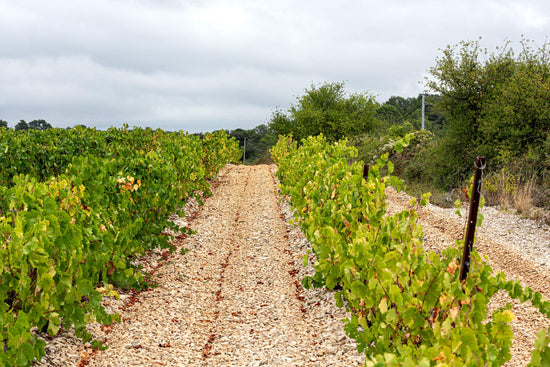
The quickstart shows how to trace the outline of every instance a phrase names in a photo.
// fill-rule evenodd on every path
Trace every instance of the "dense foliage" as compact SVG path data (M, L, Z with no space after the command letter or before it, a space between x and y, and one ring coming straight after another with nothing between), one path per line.
M106 314L101 304L101 294L97 288L109 284L127 287L148 287L140 271L131 264L134 258L155 247L170 248L167 236L161 235L166 228L178 229L167 219L171 213L183 214L182 209L187 199L199 191L207 194L210 190L207 182L226 162L236 160L240 154L237 143L222 132L207 134L202 138L181 133L167 133L160 130L115 128L103 132L79 127L71 130L49 129L44 131L0 129L1 176L0 187L0 340L4 350L0 355L0 365L29 365L43 356L44 344L31 329L35 327L55 336L61 327L70 328L73 324L77 335L89 341L90 337L85 328L87 323L94 320L109 325L116 316Z
M358 93L350 94L346 93L344 83L333 82L320 85L312 85L286 113L279 109L274 112L269 124L270 128L280 135L292 133L297 139L304 139L312 135L324 134L331 142L342 138L372 131L375 127L376 121L375 116L377 104L373 96L367 93Z
M478 154L486 156L491 168L497 170L508 167L525 177L535 175L550 182L548 149L550 142L550 44L546 43L541 47L535 49L530 42L522 40L521 51L516 55L508 42L495 53L489 53L481 48L479 42L463 42L459 45L447 47L430 70L431 77L426 81L427 87L441 96L436 104L448 120L448 134L434 145L424 158L431 156L433 165L426 165L427 176L435 178L437 185L450 188L467 176L467 168Z
M451 191L465 187L475 156L486 156L488 164L486 172L491 184L487 192L491 205L499 204L505 207L512 205L522 214L528 214L533 206L550 207L550 45L547 41L540 47L535 47L532 42L524 39L520 44L520 51L515 53L509 41L492 53L482 48L479 41L461 43L444 49L424 82L426 87L432 94L425 95L425 133L419 133L415 144L406 149L405 154L394 158L396 173L407 181L407 186L417 194L421 191L433 191L438 204L447 205L452 203L456 197ZM345 137L358 149L360 158L368 161L384 152L396 139L421 128L422 95L407 98L394 95L380 105L367 93L353 94L346 93L344 83L326 82L318 86L312 85L288 110L276 109L271 116L269 127L279 135L290 134L299 142L307 137L322 134L331 142ZM550 224L550 216L545 220Z
M340 288L335 294L337 304L351 312L351 317L344 321L347 334L358 342L358 350L366 352L368 366L499 366L509 360L513 335L509 323L514 317L509 305L489 312L487 305L492 296L502 289L523 302L528 300L544 314L550 317L550 303L542 299L541 295L528 288L523 289L518 281L507 281L503 273L495 274L474 249L472 254L470 271L465 281L458 280L463 240L439 253L425 250L422 245L422 228L417 223L416 203L413 198L410 209L391 215L386 214L385 190L389 185L400 191L403 182L392 175L393 166L385 154L369 167L367 179L363 179L363 161L349 161L356 157L357 151L343 142L328 144L323 136L308 138L299 148L291 138L282 137L272 151L278 170L282 193L288 195L295 210L295 218L307 239L311 242L314 258L315 276L304 279L304 286L325 286L329 289ZM531 365L544 365L550 362L547 331L542 330L539 334ZM408 137L403 141L398 141L393 145L398 152L408 143ZM419 204L423 204L428 200L425 195Z
M377 125L379 129L383 131L391 129L390 133L393 134L399 129L409 129L399 136L404 136L404 134L413 130L420 130L422 126L422 94L416 97L410 97L406 98L398 96L392 96L384 103L380 105L376 111L376 117L379 122ZM439 95L425 95L425 117L424 126L426 130L430 131L438 136L444 135L446 131L446 121L442 114L433 106L439 99Z
M228 131L228 135L234 138L239 142L239 146L243 149L245 148L245 139L246 141L246 151L242 151L245 155L244 160L246 164L253 164L266 163L270 162L270 155L269 150L277 141L277 135L270 127L262 124L257 126L253 129L246 130L244 129L237 129Z
M34 120L28 123L24 120L20 120L15 126L14 129L17 130L29 130L27 129L42 130L51 129L52 127L49 123L42 119L38 120ZM7 122L5 126L6 128L7 126ZM2 126L0 123L0 127Z

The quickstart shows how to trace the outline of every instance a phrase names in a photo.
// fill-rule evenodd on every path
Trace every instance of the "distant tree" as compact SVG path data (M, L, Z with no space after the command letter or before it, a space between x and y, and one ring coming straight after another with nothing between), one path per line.
M264 124L257 126L254 129L246 130L239 128L228 132L228 134L236 139L243 148L245 139L246 139L246 163L254 163L261 159L265 159L265 155L270 156L268 151L277 141L277 136L273 130Z
M44 120L42 119L38 120L34 120L28 123L29 128L31 129L38 130L42 130L51 129L52 127L51 125Z
M420 128L421 124L421 102L422 104L421 94L417 97L412 97L406 98L399 96L393 96L376 110L376 115L379 120L387 125L401 124L407 121L412 123L415 127Z
M3 127L7 128L8 126L8 125L7 121L1 120L0 121L0 128Z
M403 122L401 117L402 113L394 106L387 102L382 105L376 110L376 117L386 125L392 125L397 124Z
M88 129L87 128L85 125L81 124L76 124L78 125L75 125L71 127L72 126L68 126L64 129L68 130L76 128Z
M15 125L14 130L28 130L29 128L29 126L26 121L22 120L20 120L20 122Z
M338 82L327 83L320 85L313 85L305 91L304 95L298 98L298 102L289 109L287 115L280 110L275 111L268 126L278 134L287 134L291 131L296 138L302 139L312 135L324 134L329 141L335 141L342 138L349 137L372 131L376 125L375 111L378 106L373 96L367 93L346 94L344 83Z
M272 115L269 124L270 128L279 135L288 135L292 132L293 126L293 122L290 116L288 116L285 112L278 108L272 113Z
M416 110L418 107L418 102L417 98L411 98L413 97L406 98L399 96L391 96L385 104L395 107L397 111L401 114L409 113L413 110Z
M242 146L244 142L244 138L247 137L248 137L249 133L248 131L241 128L237 128L237 129L230 131L229 134L232 138L233 137L239 142L240 146Z
M256 162L257 162L263 159L262 163L265 163L266 157L270 159L269 149L276 144L278 139L277 134L268 126L263 124L258 126L254 129L256 137L255 141L257 152Z

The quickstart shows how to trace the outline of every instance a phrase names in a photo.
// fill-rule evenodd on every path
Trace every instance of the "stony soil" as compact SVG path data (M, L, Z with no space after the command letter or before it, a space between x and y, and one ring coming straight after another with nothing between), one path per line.
M174 244L188 250L187 254L155 252L141 260L159 284L157 288L137 294L120 292L121 300L106 298L107 309L121 314L122 322L109 327L93 324L89 328L96 338L102 339L109 348L98 352L81 343L68 331L48 342L47 355L38 366L355 366L364 364L364 357L356 351L355 343L344 334L342 320L347 314L335 306L332 292L320 289L306 290L299 285L304 274L312 274L311 266L304 268L301 260L309 245L297 227L288 224L292 212L285 202L280 203L273 174L275 166L228 166L220 173L219 180L214 183L213 195L200 210L192 205L182 225L188 224L198 233L188 237L180 235L175 237ZM491 208L482 210L486 220L479 231L477 248L483 253L496 271L502 271L550 297L549 277L550 273L550 228ZM418 212L424 229L426 247L437 251L463 236L465 217L459 218L450 210L429 205ZM513 358L507 366L525 366L537 330L549 323L532 306L512 303L517 317L512 326L516 334L513 349ZM408 208L409 197L388 189L389 213ZM505 295L497 295L490 306L496 307L510 301Z
M198 233L178 241L177 245L189 250L184 256L177 252L164 260L162 253L147 260L159 284L155 289L135 295L123 295L124 301L108 300L109 307L122 314L122 322L111 327L91 326L94 336L107 341L108 350L95 353L68 334L49 342L48 355L40 365L49 366L67 365L116 366L356 366L364 365L364 357L357 352L354 341L346 337L341 320L347 315L336 307L332 293L320 290L304 290L299 281L308 269L303 269L302 258L308 244L297 229L285 221L291 215L288 207L281 209L275 181L269 166L242 166L229 166L222 172L211 196L190 225Z

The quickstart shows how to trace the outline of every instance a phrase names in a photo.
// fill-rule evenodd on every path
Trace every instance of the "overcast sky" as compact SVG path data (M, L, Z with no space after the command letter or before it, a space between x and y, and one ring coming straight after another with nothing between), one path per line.
M424 76L447 45L482 37L481 45L492 51L507 38L513 41L513 47L519 50L518 42L522 34L541 46L550 35L550 1L423 0L341 1L277 0L210 1L187 0L0 0L0 118L13 127L19 120L44 119L54 126L64 127L82 124L100 129L124 124L193 132L253 127L266 122L276 107L287 109L311 85L331 81L344 81L350 92L371 92L381 104L393 95L412 97L422 92Z

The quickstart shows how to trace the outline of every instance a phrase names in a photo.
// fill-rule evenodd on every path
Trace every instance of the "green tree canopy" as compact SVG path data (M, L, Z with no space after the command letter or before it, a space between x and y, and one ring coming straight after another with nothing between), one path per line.
M1 120L0 121L0 128L2 127L6 127L7 129L8 125L7 121Z
M43 130L50 129L53 127L48 123L42 119L38 120L34 120L28 123L24 120L20 120L20 122L15 125L14 130L26 130L30 129L37 130Z
M360 93L350 94L346 93L344 82L329 82L317 86L312 85L286 113L278 109L272 115L269 127L278 134L287 134L291 132L297 139L303 139L309 136L321 134L325 135L329 141L333 141L371 131L376 127L376 109L378 105L373 96L367 93Z
M412 97L406 98L398 96L392 96L376 110L376 118L385 126L400 125L408 122L417 130L421 128L422 94L420 94L416 97ZM434 134L441 135L444 128L445 122L443 115L434 107L434 102L438 100L440 96L431 94L433 95L426 95L425 102L425 128L433 132Z
M426 80L426 86L442 96L436 103L447 119L449 130L440 150L446 156L455 157L455 162L449 167L450 171L460 171L463 167L470 166L476 155L484 155L501 165L507 164L512 159L525 155L527 150L540 153L543 145L549 139L550 129L550 46L547 42L541 47L532 47L532 42L522 39L520 52L516 55L508 42L495 53L489 53L481 47L479 41L462 42L458 45L447 47L430 70L431 77Z
M52 126L44 120L42 119L38 120L34 120L30 122L29 123L28 125L30 129L39 130L44 130L52 128Z
M256 163L264 161L269 155L268 149L277 143L277 136L272 129L263 124L257 126L253 129L247 130L240 128L230 131L228 133L230 137L234 137L239 143L240 147L243 147L245 138L246 138L246 163Z
M28 130L29 128L29 126L26 121L22 120L19 121L21 122L19 122L15 125L14 130Z

